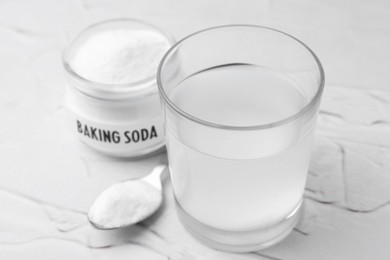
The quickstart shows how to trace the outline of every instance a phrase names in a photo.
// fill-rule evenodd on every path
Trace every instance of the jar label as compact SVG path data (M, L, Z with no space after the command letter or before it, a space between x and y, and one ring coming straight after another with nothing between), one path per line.
M71 127L71 131L75 133L79 138L87 144L100 151L110 154L121 156L130 156L135 153L142 153L142 150L146 149L150 149L161 144L164 140L164 135L163 120L162 116L152 118L148 118L142 121L129 124L118 125L99 123L86 118L69 110L69 122Z

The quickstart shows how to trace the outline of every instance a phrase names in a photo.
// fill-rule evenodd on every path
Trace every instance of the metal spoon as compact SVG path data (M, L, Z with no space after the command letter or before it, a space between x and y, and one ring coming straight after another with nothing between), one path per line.
M161 176L167 166L166 164L158 164L150 174L140 179L121 182L111 186L102 192L97 198L91 207L88 214L88 219L91 224L98 229L104 230L122 228L135 224L151 216L160 206L162 202L162 191Z

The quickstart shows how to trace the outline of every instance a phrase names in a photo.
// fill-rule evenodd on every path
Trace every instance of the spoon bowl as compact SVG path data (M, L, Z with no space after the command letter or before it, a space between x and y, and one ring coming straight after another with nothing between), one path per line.
M89 210L88 217L89 222L97 229L106 230L122 228L138 223L149 217L158 210L162 203L162 191L161 176L167 166L166 164L161 164L156 166L150 174L140 179L121 182L111 186L102 192L97 198Z

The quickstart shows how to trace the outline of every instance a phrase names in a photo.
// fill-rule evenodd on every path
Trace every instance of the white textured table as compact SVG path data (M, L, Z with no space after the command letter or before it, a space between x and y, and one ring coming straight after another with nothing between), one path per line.
M0 5L0 259L183 259L216 260L285 259L390 259L390 112L390 1L363 1L303 0L286 1L235 0L193 1L168 0L104 1L72 0L1 0ZM134 17L148 20L168 29L177 38L205 27L230 23L249 23L274 27L296 36L312 47L322 61L326 72L326 85L306 193L306 213L303 223L283 242L259 253L236 255L218 252L201 245L186 233L176 217L169 180L165 180L166 202L162 210L148 221L124 230L106 232L94 230L86 221L86 213L91 203L102 189L120 180L139 177L147 174L164 154L139 161L114 160L96 154L77 142L66 129L63 101L63 78L61 60L61 50L70 37L85 26L98 21L120 17Z

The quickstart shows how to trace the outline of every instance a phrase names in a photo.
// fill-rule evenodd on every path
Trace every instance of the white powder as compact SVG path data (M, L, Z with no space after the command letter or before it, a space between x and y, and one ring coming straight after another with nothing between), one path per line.
M74 49L70 62L73 70L82 77L91 81L108 84L123 84L135 82L156 75L158 65L163 55L169 49L170 44L166 37L157 31L129 28L124 27L115 29L105 30L94 32L76 42L78 47Z
M88 217L97 227L102 227L106 229L115 228L136 223L152 214L159 207L162 200L161 192L153 186L142 181L130 181L116 184L103 192L97 199L90 209Z

